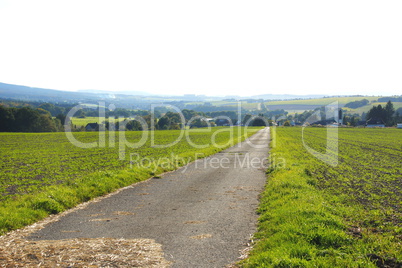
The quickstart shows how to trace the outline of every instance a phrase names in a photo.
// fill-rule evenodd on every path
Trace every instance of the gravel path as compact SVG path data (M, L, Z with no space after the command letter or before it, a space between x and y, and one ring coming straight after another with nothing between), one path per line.
M79 238L115 238L134 239L139 238L152 239L161 244L166 259L172 262L174 267L223 267L237 261L241 254L240 251L246 248L250 237L256 230L258 197L263 190L266 181L265 170L269 139L269 129L265 128L248 139L253 145L244 142L205 159L200 159L176 171L164 174L161 178L154 178L137 184L109 197L63 216L59 221L49 224L44 228L31 235L30 240L53 240Z

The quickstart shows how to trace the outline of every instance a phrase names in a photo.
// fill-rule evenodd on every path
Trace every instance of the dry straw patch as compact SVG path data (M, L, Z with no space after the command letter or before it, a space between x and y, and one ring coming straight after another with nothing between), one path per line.
M128 240L124 239L100 238L88 239L90 238L75 238L77 239L59 240L28 241L23 239L13 240L0 249L0 260L2 267L55 267L59 266L64 267L168 267L168 263L163 258L160 244L156 244L153 240L145 239Z
M169 267L170 263L163 256L161 245L150 239L125 239L103 238L79 238L60 240L46 240L34 241L26 239L29 235L43 228L48 224L59 220L62 216L82 208L93 202L97 202L121 191L122 189L114 193L80 205L75 208L56 215L52 215L45 219L30 226L9 233L0 237L0 267Z

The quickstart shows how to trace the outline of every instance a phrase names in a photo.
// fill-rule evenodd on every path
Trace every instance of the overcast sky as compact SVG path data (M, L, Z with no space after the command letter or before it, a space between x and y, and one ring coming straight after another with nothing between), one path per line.
M120 91L142 91L167 94L247 95L266 94L356 94L379 95L402 94L402 1L359 1L349 0L326 1L322 0L312 1L222 1L218 0L184 1L84 1L0 0L0 82L65 90L92 89Z

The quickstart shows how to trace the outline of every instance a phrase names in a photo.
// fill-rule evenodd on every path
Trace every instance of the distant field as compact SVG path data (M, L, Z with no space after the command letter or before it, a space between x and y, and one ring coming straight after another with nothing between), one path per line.
M304 111L313 110L318 107L324 106L332 103L337 101L339 106L344 108L343 109L351 113L357 113L362 114L363 112L367 112L371 109L373 105L379 105L377 104L385 105L386 103L376 101L381 97L372 97L364 96L362 97L337 97L323 98L309 99L293 100L273 101L265 102L263 103L268 110L284 110L291 114L299 113L303 113ZM350 102L356 101L366 99L370 101L369 105L355 109L345 108L344 105ZM238 106L238 102L234 101L210 101L213 106L221 107L223 111L225 107L229 107L233 108ZM259 110L263 108L260 102L253 103L249 103L245 101L241 101L241 108L249 110ZM393 102L395 109L402 107L402 102ZM190 102L191 105L197 104L201 105L204 103L196 102Z
M339 105L342 106L349 102L355 101L363 99L367 99L370 101L377 101L379 97L332 97L328 98L320 98L310 99L292 100L274 101L264 102L264 104L269 106L290 105L317 106L325 105L338 101ZM210 103L215 106L236 106L238 102L234 101L215 101ZM248 103L242 100L242 105L250 106L255 108L259 103Z
M379 97L341 97L337 98L330 98L310 99L300 100L278 101L271 101L265 103L268 109L271 110L283 109L291 113L300 113L306 110L313 110L318 107L327 105L332 103L338 100L339 107L343 107L343 109L351 113L355 113L362 114L363 112L367 112L375 105L381 105L385 106L386 102L377 102ZM354 101L363 100L361 99L366 99L370 101L368 105L355 109L347 108L342 106L348 103ZM393 102L394 108L397 109L402 107L402 102Z
M266 105L267 108L272 111L275 110L282 110L282 109L290 113L301 112L301 113L305 111L313 110L316 108L321 107L321 105L311 105L293 104L284 104L282 105Z
M103 122L103 121L107 121L111 119L107 119L96 117L91 117L79 118L73 117L71 120L72 124L76 126L77 127L85 126L89 123L97 123L99 124ZM115 119L113 118L114 121L117 122L119 121L119 119ZM120 119L120 121L122 120L124 119Z
M360 113L366 112L366 113L374 106L381 105L384 107L386 104L386 102L375 102L373 103L369 103L371 104L361 107L360 107L356 109L352 109L344 107L343 109L347 111L362 114ZM395 110L402 107L402 102L393 102L393 107L394 105Z
M359 100L366 99L370 101L377 101L379 97L332 97L330 98L324 98L310 99L296 100L274 101L267 102L264 104L269 105L318 105L320 106L327 105L336 101L338 101L338 102L340 106L344 106L345 104L350 102Z
M200 130L186 130L193 143L197 145L209 145L204 148L194 148L184 137L176 144L167 148L159 148L151 145L150 132L133 131L117 132L115 138L115 146L109 142L110 136L106 134L104 147L86 148L79 148L70 143L65 133L0 133L0 156L2 160L0 164L0 233L23 226L45 216L49 213L56 213L96 196L101 195L116 189L178 167L194 160L197 154L206 156L215 153L257 131L259 128L231 128L217 127L208 132L204 129ZM180 131L155 131L155 145L164 145L175 141L180 136ZM119 147L119 136L125 134L127 141L133 143L139 141L143 134L148 135L146 143L139 148ZM99 132L74 132L74 136L78 141L87 143L97 141L99 137ZM222 148L213 147L210 139L214 135L216 143ZM125 156L124 160L119 160L119 154L125 149ZM130 153L136 154L130 159ZM229 136L232 130L233 139Z
M269 171L267 187L262 197L259 210L260 216L259 230L255 237L257 242L249 257L242 264L247 267L402 267L402 169L401 165L402 155L402 129L373 129L339 128L339 165L332 167L318 160L305 149L302 143L302 127L276 128L275 146L271 151L271 158L274 165ZM307 145L322 153L326 152L326 128L305 128L304 138Z
M221 107L223 112L225 109L223 108L228 107L236 107L240 104L236 101L212 101L210 102L213 106L220 107ZM260 103L261 102L253 103L249 103L245 101L241 101L241 106L243 109L247 109L252 110L257 109ZM193 105L203 105L206 103L204 102L190 102L186 104Z

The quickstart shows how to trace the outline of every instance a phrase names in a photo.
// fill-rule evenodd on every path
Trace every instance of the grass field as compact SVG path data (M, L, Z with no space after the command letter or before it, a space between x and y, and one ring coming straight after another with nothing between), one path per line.
M57 213L94 197L102 195L119 188L181 166L199 157L213 154L243 139L260 128L225 128L217 127L208 132L204 130L190 130L186 131L194 145L209 145L204 148L197 149L190 145L184 136L177 144L167 148L158 148L156 145L165 145L175 141L179 137L180 131L155 131L155 145L151 144L152 139L148 138L145 144L139 148L119 147L120 142L119 135L124 134L128 142L134 143L140 140L142 134L149 135L150 132L131 131L115 133L115 144L109 141L109 135L105 135L105 147L80 148L72 144L66 137L66 133L0 133L0 156L1 160L0 177L0 233L24 226L44 217L51 213ZM99 132L72 133L77 140L87 143L97 141L99 137ZM212 146L211 139L214 135L216 144L220 147ZM118 160L124 149L126 157L122 160ZM132 152L136 156L130 159Z
M79 118L73 117L71 120L72 124L76 126L77 128L82 126L84 127L89 123L97 123L99 124L106 120L107 121L110 119L106 119L98 117L91 117ZM121 119L112 119L116 122L118 122L120 120L124 120L123 118Z
M402 131L398 129L339 129L339 164L335 167L331 167L315 158L307 152L302 143L301 128L276 128L276 147L271 150L271 158L284 159L286 164L269 170L267 186L262 198L259 210L260 215L258 232L255 236L256 242L249 259L242 262L243 267L402 267L402 169L401 165L402 155ZM326 143L326 128L305 128L305 143L319 151L324 152Z

